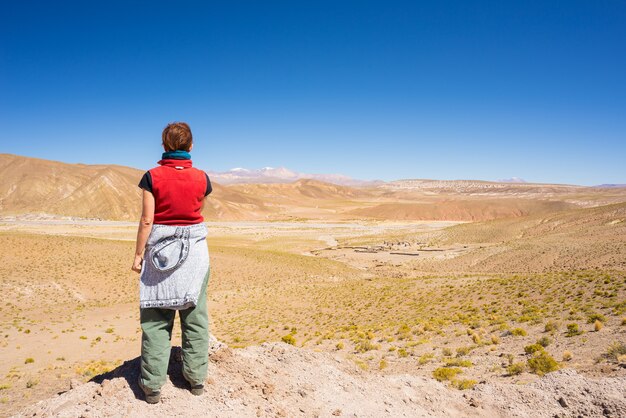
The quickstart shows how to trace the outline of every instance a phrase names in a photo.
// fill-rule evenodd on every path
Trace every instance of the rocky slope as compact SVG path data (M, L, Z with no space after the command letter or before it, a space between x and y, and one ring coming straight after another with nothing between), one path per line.
M138 358L127 362L107 374L98 376L85 384L73 383L71 389L51 399L42 401L23 410L17 416L99 417L124 416L252 417L281 416L324 417L340 416L351 417L473 417L477 416L500 417L553 417L598 416L613 417L626 416L626 378L606 378L595 380L583 377L572 370L563 370L549 374L533 383L525 385L479 383L472 390L462 391L451 389L434 380L410 375L383 375L364 372L347 360L341 360L328 353L320 353L298 348L282 343L270 343L233 350L213 340L210 357L207 390L204 395L195 398L186 388L181 373L180 348L174 347L170 361L169 380L164 387L162 401L157 405L146 404L137 385Z

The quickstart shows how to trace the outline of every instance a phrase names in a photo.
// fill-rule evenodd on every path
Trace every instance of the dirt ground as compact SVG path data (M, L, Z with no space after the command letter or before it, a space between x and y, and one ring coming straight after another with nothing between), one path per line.
M438 377L451 388L467 389L480 382L533 383L546 371L532 369L530 360L542 353L555 361L554 367L573 369L589 377L625 376L624 355L626 336L626 273L620 270L575 270L521 273L503 272L451 273L448 265L498 242L444 242L441 234L454 234L456 222L208 222L212 273L208 292L211 332L234 349L281 341L315 351L331 353L363 371L383 376L406 374L430 378ZM0 309L0 415L9 415L34 402L68 389L70 379L85 381L139 355L138 276L130 270L134 245L135 225L130 223L39 219L0 222L4 250L0 266L0 290L8 300ZM433 261L440 272L420 268L416 259ZM172 344L180 345L180 331L176 329Z
M191 395L182 376L181 351L177 346L170 356L169 378L162 390L162 400L157 406L145 403L137 384L139 358L135 358L85 384L74 382L71 389L58 396L40 402L21 411L18 416L97 417L125 416L252 417L332 417L336 416L355 417L554 417L558 416L617 417L626 415L626 400L623 395L626 388L626 378L604 378L597 380L584 377L571 368L556 371L533 383L526 385L480 382L471 390L458 391L432 379L408 374L384 375L363 371L349 361L331 353L322 353L296 348L284 343L270 343L233 350L215 341L209 351L209 375L205 393L199 397Z

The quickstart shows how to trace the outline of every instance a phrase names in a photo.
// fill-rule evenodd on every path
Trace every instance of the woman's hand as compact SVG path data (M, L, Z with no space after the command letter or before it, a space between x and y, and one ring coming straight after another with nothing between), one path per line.
M142 268L143 256L139 255L136 255L132 266L131 269L132 270L138 273L141 273Z
M135 255L135 259L131 268L135 272L140 273L142 268L143 254L144 253L146 244L152 228L155 208L155 202L154 197L151 192L143 189L142 200L142 213L138 228Z

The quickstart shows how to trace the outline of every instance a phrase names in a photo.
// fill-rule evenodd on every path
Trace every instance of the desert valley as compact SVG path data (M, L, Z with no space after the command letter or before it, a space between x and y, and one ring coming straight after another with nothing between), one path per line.
M402 180L349 186L303 178L292 182L214 184L203 214L209 230L211 273L208 291L211 332L224 348L215 352L207 397L219 400L221 417L253 412L258 416L374 416L387 408L391 417L413 410L416 416L456 414L460 415L523 416L543 404L546 416L617 415L626 410L626 187L497 182L470 180ZM125 383L105 384L128 371L140 352L138 276L130 270L140 209L140 189L136 186L144 171L123 166L70 164L0 153L0 233L2 240L0 288L5 301L0 308L0 415L104 415L106 393L136 398ZM360 413L358 403L335 406L330 395L320 395L325 382L349 386L344 379L359 379L353 389L362 394L380 392L380 410L371 405ZM569 384L599 400L564 399L556 390ZM406 400L399 395L407 384L432 400ZM146 405L128 403L118 415L147 414ZM185 399L172 396L166 407L184 405ZM276 383L271 376L283 369L290 375ZM180 329L173 336L173 345L180 345ZM247 379L246 373L257 373L265 378ZM76 401L78 393L95 400Z

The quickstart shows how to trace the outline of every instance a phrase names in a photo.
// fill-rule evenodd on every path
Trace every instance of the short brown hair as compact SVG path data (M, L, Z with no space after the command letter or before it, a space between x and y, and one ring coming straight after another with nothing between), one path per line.
M165 147L167 151L174 151L178 150L189 151L193 140L191 131L189 125L183 122L174 122L167 125L163 131L162 136L162 143Z

